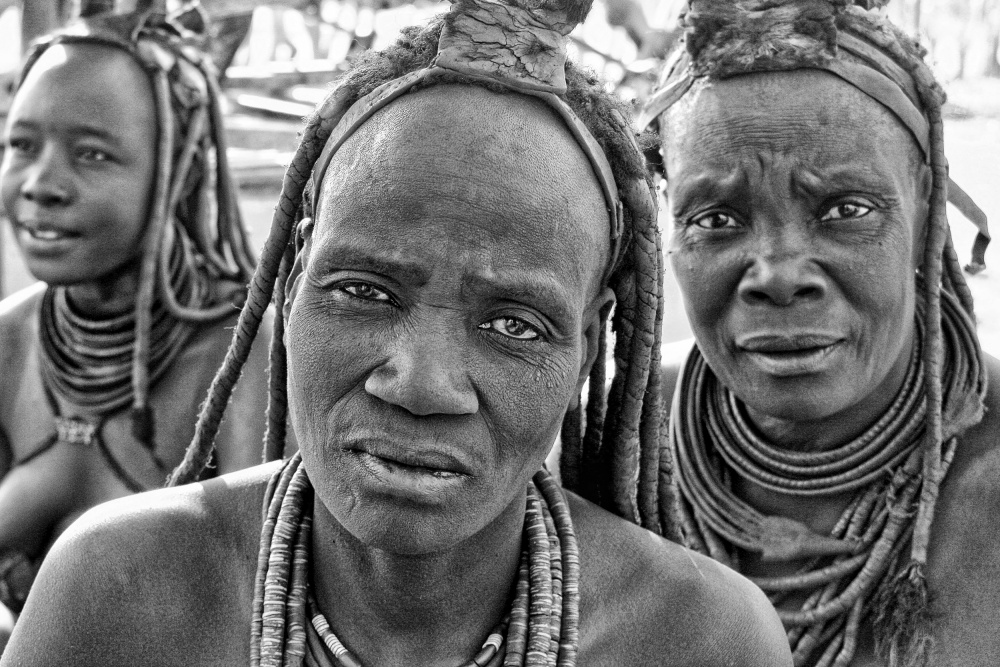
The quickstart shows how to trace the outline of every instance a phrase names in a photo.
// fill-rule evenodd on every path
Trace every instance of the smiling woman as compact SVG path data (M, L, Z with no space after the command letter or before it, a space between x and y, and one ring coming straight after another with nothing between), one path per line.
M83 22L38 43L31 51L9 113L0 185L4 205L29 270L43 283L0 302L0 436L4 476L0 486L0 601L19 612L42 556L73 519L100 502L161 485L182 456L210 376L204 371L221 361L252 266L225 162L212 71L192 47L196 36L186 27L192 16L142 14ZM251 387L236 399L241 423L229 425L220 442L218 466L233 471L260 461L254 441L263 433L264 390ZM265 356L258 353L249 368L252 376L264 372Z
M193 480L210 456L216 428L264 308L275 294L285 334L274 341L272 411L281 425L286 407L301 452L284 462L107 506L81 521L48 561L6 657L10 664L49 664L72 657L75 664L430 665L788 665L790 657L776 617L758 589L730 570L657 536L672 529L671 517L659 515L660 419L657 352L662 270L654 199L623 108L598 82L565 61L566 36L589 10L589 1L462 0L441 20L405 32L397 46L364 57L311 117L286 179L274 223L229 355L217 379L177 482ZM542 465L561 428L569 443L564 476L646 530L560 488ZM609 403L591 400L581 429L580 395L589 377L595 397L603 393L609 317L614 324L620 366ZM613 494L610 479L641 476L642 492ZM268 452L279 456L284 435L272 429ZM76 600L101 601L84 615Z

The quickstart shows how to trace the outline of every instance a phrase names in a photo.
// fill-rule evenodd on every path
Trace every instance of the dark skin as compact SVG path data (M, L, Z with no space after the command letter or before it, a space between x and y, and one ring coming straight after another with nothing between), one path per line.
M294 301L287 331L291 417L316 494L311 560L316 598L335 631L365 665L457 665L469 660L504 613L520 550L526 485L551 448L561 421L594 361L595 338L613 297L599 281L608 250L608 215L589 163L559 119L540 101L467 87L441 86L407 95L374 116L340 149L324 181L318 221L304 229L306 277ZM252 590L259 538L261 498L273 464L197 486L149 494L98 509L55 548L2 665L50 664L72 655L75 664L239 664L247 660ZM582 560L580 665L791 664L780 625L760 591L734 573L570 495ZM85 599L105 602L81 615ZM97 577L76 576L97 567Z
M929 177L915 142L887 110L837 78L816 70L748 75L697 87L669 113L666 142L668 193L675 226L670 246L671 258L698 344L714 372L747 406L755 425L773 444L795 450L823 451L855 437L882 415L900 387L914 339L915 272L921 261ZM935 648L933 665L986 665L999 653L1000 587L992 573L1000 564L1000 539L988 523L1000 506L1000 448L998 444L1000 396L990 389L985 419L961 436L955 459L942 488L932 532L927 574L933 601ZM783 495L740 481L735 491L761 512L798 519L819 533L828 533L850 499L850 495L803 499ZM665 396L670 401L681 364L691 344L667 346ZM791 574L799 565L766 563L751 553L741 560L744 575ZM876 665L869 627L865 627L853 666ZM1000 363L986 357L991 388L1000 378Z
M0 182L4 203L29 270L47 284L64 286L75 309L92 316L114 315L132 309L138 282L138 264L154 172L156 126L151 85L137 63L124 51L93 45L56 46L43 53L14 99L5 135L6 147ZM76 517L99 503L132 493L96 449L59 444L21 466L15 463L35 453L56 428L44 392L39 365L39 311L44 285L38 284L0 303L0 368L5 379L0 389L0 441L6 458L0 490L0 552L19 551L38 558ZM199 329L149 396L156 418L156 453L168 470L180 462L214 371L225 355L236 313L232 317ZM254 379L240 389L220 441L218 468L224 473L259 463L266 397L266 348L253 351L247 372ZM164 484L166 474L132 435L130 418L126 411L109 416L103 428L104 439L116 459L132 478L153 489ZM79 415L87 412L57 397L62 415Z

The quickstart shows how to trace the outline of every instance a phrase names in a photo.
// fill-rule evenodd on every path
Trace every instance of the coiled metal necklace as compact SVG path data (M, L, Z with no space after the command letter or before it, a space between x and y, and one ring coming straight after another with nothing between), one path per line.
M271 479L264 499L264 514L254 594L251 634L251 663L252 667L315 666L360 667L360 663L333 633L309 590L309 557L312 517L310 513L312 489L298 452ZM464 667L524 667L575 667L579 637L579 552L564 494L552 476L544 469L536 474L528 490L522 553L510 612L489 635L481 649Z
M918 306L917 340L902 387L886 413L863 433L846 444L824 452L796 452L776 448L757 434L741 401L720 383L696 348L689 356L677 388L671 415L671 441L677 466L682 529L688 546L739 570L739 550L754 552L770 562L809 561L792 576L751 578L768 594L786 628L796 666L808 664L820 667L849 665L854 655L859 624L876 610L878 588L905 565L922 478L925 401L923 360L919 349L923 334ZM985 394L985 378L973 324L953 296L942 289L942 324L945 340L944 367L949 369L944 386L944 414L952 417L946 425L943 464L945 471L953 456L965 406L971 394ZM817 535L801 522L764 515L736 496L731 487L736 477L781 494L818 498L854 491L854 497L828 535Z
M64 287L50 287L44 292L40 312L40 363L43 386L55 421L55 432L26 458L16 463L22 464L59 442L75 445L97 447L121 481L132 491L145 490L142 484L129 475L108 449L100 435L106 417L126 408L133 400L132 372L135 338L135 314L133 310L108 318L91 318L74 310ZM155 301L152 310L150 377L153 384L166 373L196 330L196 324L176 319L160 301ZM173 244L168 274L172 289L188 303L203 303L210 297L207 277L196 269L198 259L183 233L180 242ZM155 454L155 443L140 438L160 470L166 475L170 468ZM80 414L62 415L57 397L79 409Z

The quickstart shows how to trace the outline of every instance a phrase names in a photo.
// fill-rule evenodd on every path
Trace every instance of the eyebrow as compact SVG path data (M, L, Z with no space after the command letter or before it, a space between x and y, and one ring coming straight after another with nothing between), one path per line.
M729 169L711 167L704 169L696 176L688 178L674 178L677 185L672 200L681 205L679 211L676 206L672 212L677 213L686 208L690 200L709 199L716 200L728 195L739 188L745 181L745 176L739 166Z
M311 264L315 267L316 277L322 282L324 276L339 270L361 270L379 274L397 282L410 282L420 285L426 284L430 277L430 272L420 264L402 259L384 256L350 245L341 245L326 251Z
M573 318L571 305L573 300L563 285L553 277L542 274L526 275L512 275L508 272L487 274L479 273L466 274L463 278L463 292L467 288L494 296L521 302L540 309L557 324L567 325L571 323Z
M809 166L800 166L792 172L792 186L796 192L807 196L818 197L829 195L831 191L845 188L868 190L874 188L883 190L894 185L891 181L866 169L860 169L856 166L840 166L828 168ZM884 196L890 193L880 193Z
M82 135L95 137L117 146L121 144L120 138L115 134L103 128L85 123L75 123L61 128L65 133L75 135ZM33 121L25 120L18 120L12 124L11 129L24 128L37 131L42 128L42 124Z

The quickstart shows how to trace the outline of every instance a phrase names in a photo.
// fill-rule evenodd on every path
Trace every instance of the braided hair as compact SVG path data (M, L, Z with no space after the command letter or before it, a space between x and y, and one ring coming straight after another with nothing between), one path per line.
M565 67L567 90L563 98L596 139L611 167L624 208L619 260L606 276L617 298L610 331L606 326L599 336L599 353L589 378L589 399L583 411L579 402L566 414L562 430L561 472L564 486L657 533L675 535L672 516L661 514L659 496L672 494L668 476L661 476L660 469L671 469L664 441L660 392L660 333L663 311L663 261L651 187L643 159L629 124L625 105L606 92L597 77L568 62ZM346 109L382 84L429 66L436 55L439 38L451 15L425 26L406 29L393 47L364 54L308 120L297 151L287 171L269 235L226 360L214 380L184 461L173 473L171 484L193 481L208 462L223 412L270 300L277 306L275 332L271 345L271 386L265 456L268 460L282 456L286 408L285 349L280 335L287 315L286 290L296 257L294 229L298 222L312 215L307 190L311 172L335 125ZM567 5L570 15L586 16L591 1L555 0L549 5ZM612 331L614 335L614 366L610 395L606 395L606 356ZM456 72L435 81L491 86ZM497 85L496 92L510 94L510 89Z
M215 321L233 313L233 305L253 271L254 257L239 211L227 161L216 73L209 59L199 50L207 23L198 8L189 6L170 14L148 10L128 14L91 16L37 41L28 53L20 78L22 82L43 53L54 45L90 44L119 49L131 55L148 76L152 86L158 130L154 190L144 234L139 284L134 306L135 328L131 370L133 435L149 447L153 440L153 413L148 403L154 300L162 304L173 319L183 325Z
M942 294L959 303L975 339L973 301L954 248L946 214L949 180L944 150L942 108L946 96L923 59L927 51L873 10L885 1L810 0L691 0L680 21L687 34L661 78L661 102L648 114L652 122L690 87L691 76L717 80L741 74L815 67L832 71L838 61L853 61L883 71L866 53L891 62L888 74L927 123L922 137L904 120L920 144L932 176L922 261L918 270L919 313L924 334L922 347L926 408L924 440L922 446L922 481L908 562L881 591L875 614L878 648L893 664L924 665L930 648L929 617L924 569L939 488L950 461L952 438L982 417L985 377L957 378L962 389L946 403L942 388L944 349L942 325ZM845 39L861 43L859 50L844 48Z

